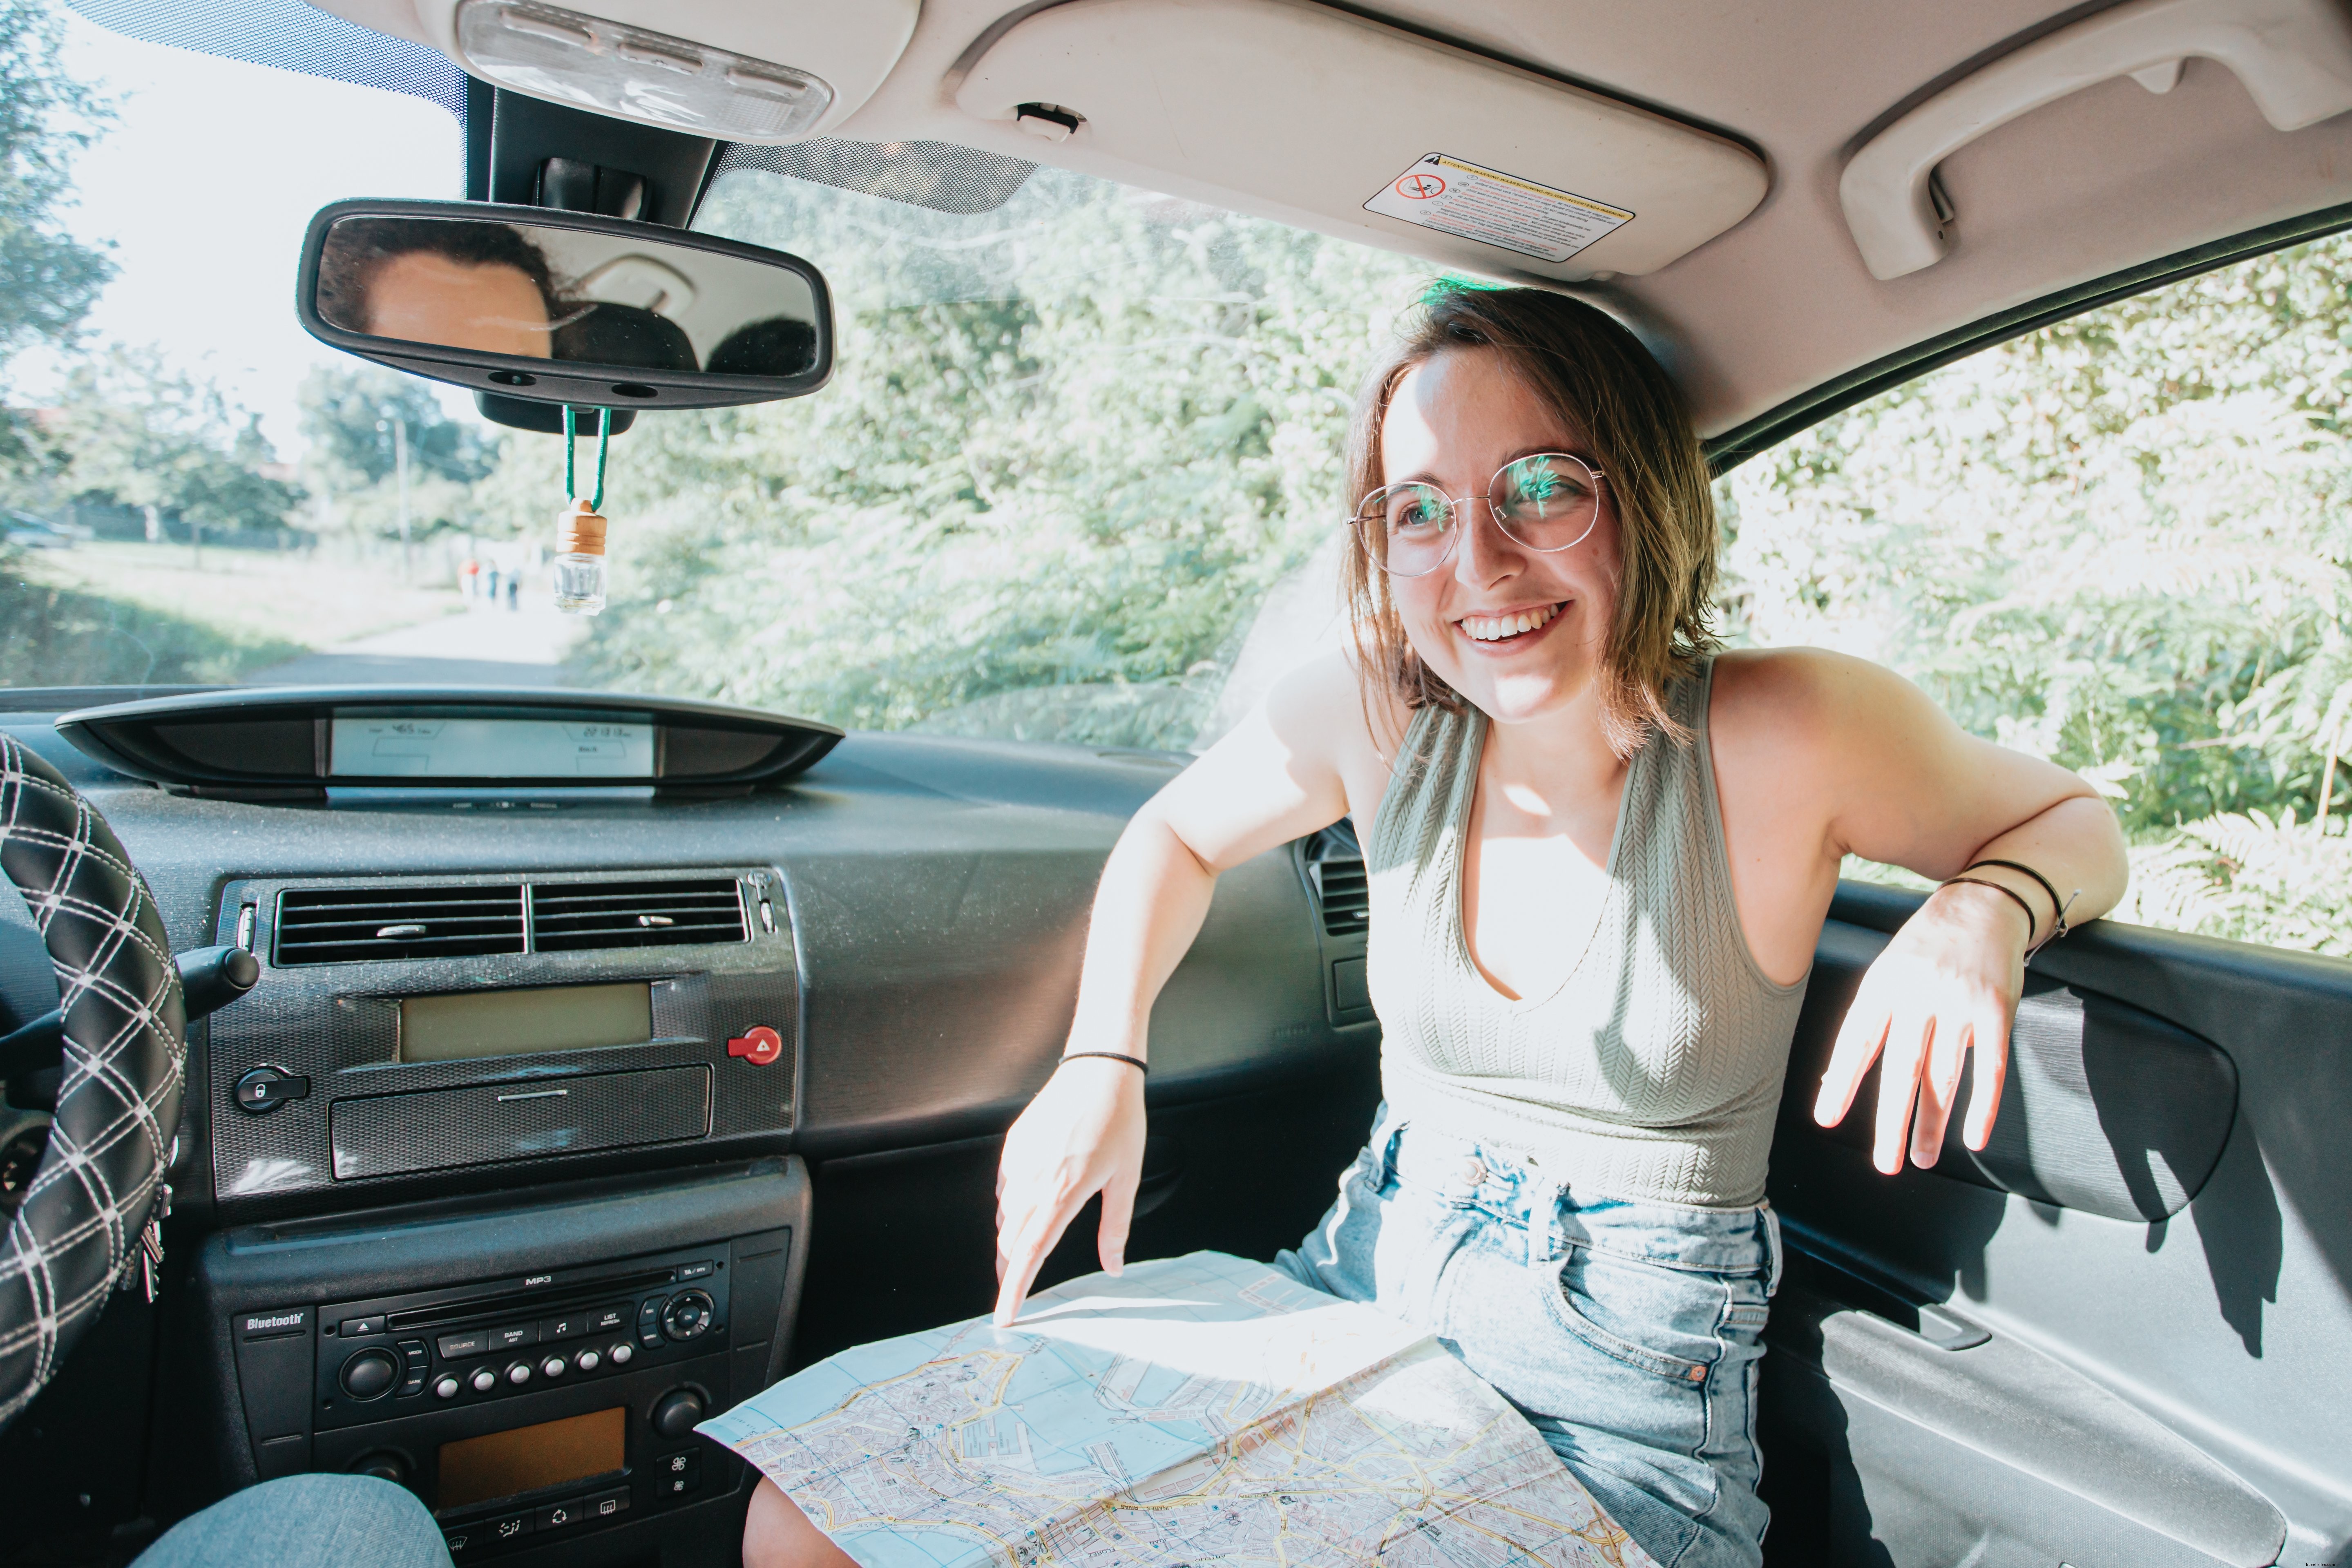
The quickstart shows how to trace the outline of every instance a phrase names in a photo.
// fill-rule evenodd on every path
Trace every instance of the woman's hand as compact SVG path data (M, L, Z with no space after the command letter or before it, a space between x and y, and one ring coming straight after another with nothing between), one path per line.
M1958 884L1940 888L1903 927L1866 973L1839 1035L1812 1112L1818 1124L1832 1127L1844 1119L1873 1061L1883 1057L1873 1162L1883 1173L1901 1171L1907 1128L1912 1163L1925 1169L1937 1161L1968 1050L1977 1052L1976 1073L1963 1132L1968 1148L1981 1151L1989 1141L2005 1080L2010 1027L2021 990L2024 952L2031 938L2028 917L2011 898L1992 888Z
M993 1318L999 1326L1011 1326L1040 1268L1079 1208L1097 1191L1104 1195L1097 1251L1105 1271L1120 1273L1140 1174L1146 1124L1142 1072L1124 1062L1083 1058L1062 1065L1016 1121L1006 1138L999 1172L997 1269L1001 1287Z

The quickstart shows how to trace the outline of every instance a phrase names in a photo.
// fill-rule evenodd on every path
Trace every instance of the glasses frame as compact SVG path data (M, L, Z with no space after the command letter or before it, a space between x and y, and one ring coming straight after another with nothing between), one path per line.
M1540 451L1527 454L1502 466L1490 478L1486 494L1445 497L1439 487L1427 481L1407 481L1381 487L1365 496L1349 522L1360 547L1371 563L1388 575L1411 579L1425 576L1443 569L1451 561L1466 525L1453 526L1461 520L1463 507L1471 502L1484 502L1497 529L1517 547L1537 553L1560 553L1583 542L1597 525L1601 499L1600 484L1607 476L1584 457L1567 451ZM1541 458L1563 458L1577 464L1594 479L1591 516L1581 534L1567 543L1548 548L1535 546L1517 537L1503 521L1493 496L1502 476L1519 464ZM1384 510L1378 503L1392 492L1410 488L1435 490L1449 509L1446 543L1436 561L1423 572L1408 573L1396 571L1375 548L1368 526L1384 521Z

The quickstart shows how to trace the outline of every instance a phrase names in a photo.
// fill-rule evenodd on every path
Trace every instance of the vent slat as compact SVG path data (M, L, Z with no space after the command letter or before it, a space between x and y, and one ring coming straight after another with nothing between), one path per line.
M1351 832L1327 829L1312 840L1307 856L1319 918L1326 935L1339 936L1357 934L1369 929L1369 883L1365 865Z
M533 946L543 952L659 947L747 941L749 934L738 886L732 878L614 883L533 884Z
M519 883L469 887L287 889L279 895L273 960L278 965L507 954L524 952L522 888ZM395 927L424 929L415 934L380 938L377 931Z

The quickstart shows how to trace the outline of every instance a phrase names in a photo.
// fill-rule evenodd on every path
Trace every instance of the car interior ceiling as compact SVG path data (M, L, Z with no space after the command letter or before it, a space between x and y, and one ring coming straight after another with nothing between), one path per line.
M656 802L580 798L505 814L422 799L325 803L155 785L62 738L54 719L126 692L19 691L2 728L98 804L152 885L176 951L233 943L262 960L254 994L194 1025L161 1290L118 1294L37 1403L0 1436L0 1564L93 1563L244 1485L300 1471L361 1469L411 1484L458 1521L493 1521L509 1494L466 1494L446 1447L624 1409L626 1516L613 1529L475 1552L526 1565L734 1563L752 1475L691 1433L692 1418L838 1350L984 1310L994 1295L992 1170L1003 1133L1062 1047L1093 883L1124 822L1185 760L1161 753L854 732L787 782ZM2023 1568L2343 1563L2352 1545L2352 1417L2340 1371L2352 1322L2352 1175L2338 1152L2352 1100L2340 1039L2352 984L2341 963L2135 928L2094 926L2035 959L1994 1143L1889 1179L1871 1173L1864 1116L1823 1131L1806 1114L1845 999L1917 896L1847 883L1820 946L1783 1096L1770 1186L1793 1250L1763 1370L1770 1563ZM1099 175L1514 279L1575 287L1628 320L1668 364L1724 467L1853 401L1983 343L2159 282L2352 225L2352 113L2282 133L2224 63L2193 57L2164 92L2124 75L2095 82L1969 141L1937 166L1949 254L1891 280L1871 275L1840 203L1840 171L1870 138L1985 66L2106 7L2002 0L1967 6L1386 0L1379 24L1675 120L1738 150L1765 173L1753 210L1655 269L1592 279L1365 214L1362 195L1283 180L1288 153L1335 134L1321 88L1276 98L1209 79L1180 83L1191 120L1260 149L1246 179L1197 150L1150 163L1150 138L1049 141L958 108L958 90L1038 8L929 0L868 99L823 133L849 142L940 142ZM1379 1101L1379 1029L1366 999L1361 851L1339 831L1272 851L1223 879L1208 924L1152 1014L1151 1134L1130 1258L1207 1248L1265 1258L1314 1222ZM520 1148L480 1114L504 1068L399 1055L402 998L488 982L500 988L635 986L650 1022L581 1080L593 1136L551 1153ZM725 148L473 83L470 199L614 211L628 175L635 216L683 227ZM563 946L527 924L570 896L635 922L716 899L722 936L657 946L633 922ZM413 951L386 937L422 900L515 907L513 947ZM58 1005L50 963L29 916L0 899L0 995L12 1028ZM437 47L406 0L324 0L325 10ZM352 956L305 954L304 921L362 921L380 934ZM1080 1216L1039 1285L1093 1268L1091 1219ZM682 36L731 10L709 0L656 24ZM37 1115L45 1086L19 1077L7 1116ZM1346 91L1358 115L1391 113L1397 95ZM1218 32L1219 51L1260 53L1247 30Z

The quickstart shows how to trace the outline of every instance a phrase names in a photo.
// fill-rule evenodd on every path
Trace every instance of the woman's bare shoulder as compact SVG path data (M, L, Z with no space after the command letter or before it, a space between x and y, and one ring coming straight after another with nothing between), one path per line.
M1716 656L1712 720L1718 724L1727 719L1759 727L1850 720L1917 696L1916 689L1894 672L1870 661L1821 647L1729 649Z

